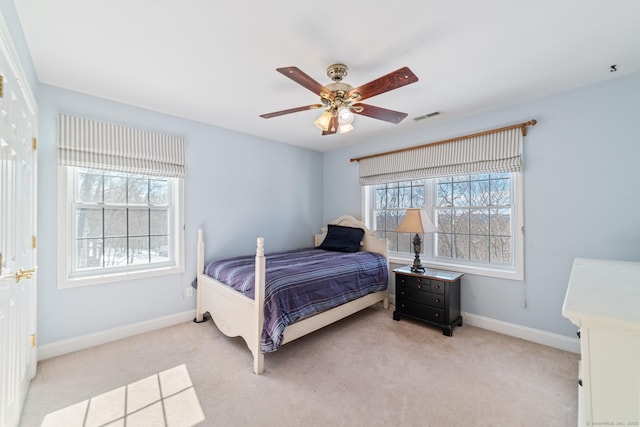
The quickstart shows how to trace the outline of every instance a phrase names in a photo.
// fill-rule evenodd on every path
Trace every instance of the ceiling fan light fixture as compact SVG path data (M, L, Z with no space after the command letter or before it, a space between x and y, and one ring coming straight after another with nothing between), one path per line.
M346 124L340 124L338 130L338 131L340 134L349 132L353 130L354 129L353 125L349 123L344 123Z
M327 132L329 129L332 117L333 117L331 112L329 111L324 111L322 114L314 123L316 126L325 132Z
M348 107L341 107L338 111L338 120L340 125L348 124L352 123L354 119L354 115L353 114Z

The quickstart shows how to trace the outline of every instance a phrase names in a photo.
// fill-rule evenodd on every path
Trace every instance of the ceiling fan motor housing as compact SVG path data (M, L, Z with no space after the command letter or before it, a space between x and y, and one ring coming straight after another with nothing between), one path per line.
M328 77L332 79L333 81L338 82L342 80L348 73L348 67L343 64L332 64L327 69L327 73Z
M337 108L344 104L349 104L351 101L346 99L346 94L354 88L350 85L345 83L337 82L326 85L325 87L333 96L332 98L328 98L322 97L322 102L326 105L332 105Z

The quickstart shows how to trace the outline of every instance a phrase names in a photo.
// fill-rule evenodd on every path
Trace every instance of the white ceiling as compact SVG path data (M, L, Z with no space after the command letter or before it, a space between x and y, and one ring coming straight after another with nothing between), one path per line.
M469 0L445 1L423 0L308 2L297 0L248 1L180 0L15 0L37 75L41 82L322 152L361 142L378 135L396 135L413 127L431 124L640 71L640 0ZM356 87L406 65L420 78L418 82L366 100L368 104L408 113L408 117L397 125L357 115L352 133L323 136L313 123L321 110L306 111L268 119L259 118L259 114L318 103L319 97L274 70L279 67L296 66L322 84L331 83L325 68L336 62L345 63L350 71L344 82ZM436 111L442 115L417 122L412 118ZM619 71L609 72L614 63Z

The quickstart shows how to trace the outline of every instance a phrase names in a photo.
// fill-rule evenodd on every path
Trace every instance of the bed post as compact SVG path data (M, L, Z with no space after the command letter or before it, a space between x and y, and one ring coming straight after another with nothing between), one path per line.
M203 230L199 228L198 233L197 258L197 268L196 275L204 274L204 245ZM200 287L196 288L196 315L195 322L202 322L203 320L202 305Z
M257 245L255 263L255 293L254 297L255 307L255 324L257 328L254 341L251 345L251 350L253 354L254 361L253 370L255 374L261 374L264 369L264 355L261 350L261 338L264 322L264 309L265 291L266 275L265 271L266 261L264 254L264 238L260 237L257 240Z

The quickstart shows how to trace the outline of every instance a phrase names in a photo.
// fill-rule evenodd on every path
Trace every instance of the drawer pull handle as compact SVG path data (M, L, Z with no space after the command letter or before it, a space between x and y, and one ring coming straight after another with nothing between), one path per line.
M418 285L417 288L420 289L423 287L420 285Z
M435 313L435 316L436 318L439 317L439 313Z
M401 295L405 295L405 292L403 291L401 291Z
M403 304L401 304L401 307L403 308L406 306Z
M436 298L435 301L435 303L439 303L440 301L440 300Z

